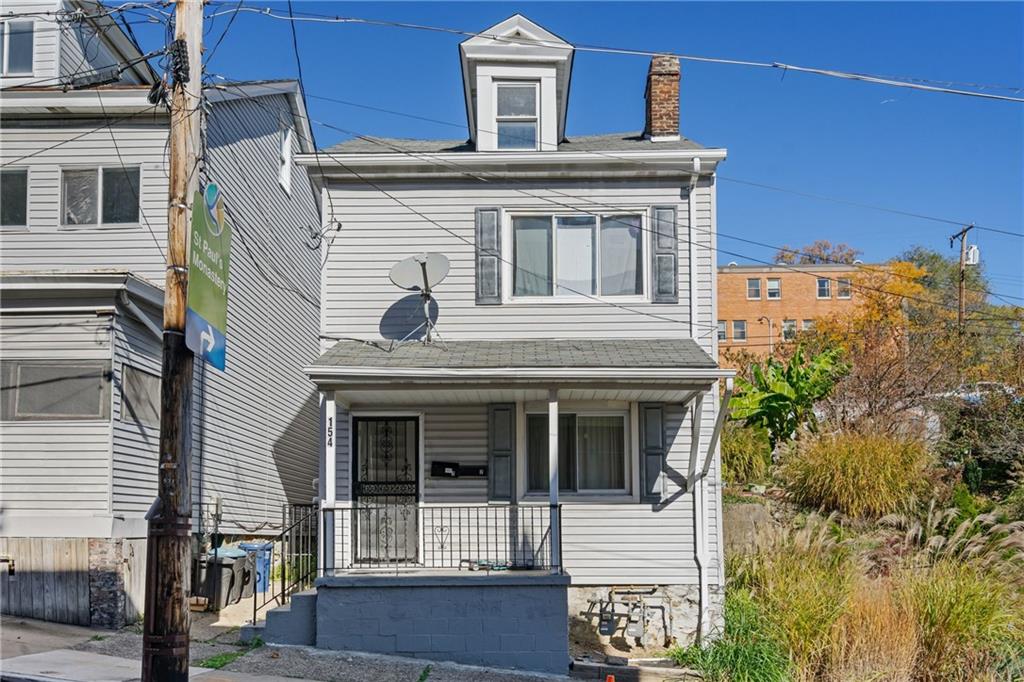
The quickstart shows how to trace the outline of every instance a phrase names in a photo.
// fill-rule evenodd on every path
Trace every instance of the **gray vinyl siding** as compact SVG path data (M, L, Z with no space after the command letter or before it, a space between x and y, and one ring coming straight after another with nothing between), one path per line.
M114 395L112 419L113 439L112 505L114 513L140 517L144 515L157 495L157 469L159 453L159 426L137 422L124 408L123 389L124 369L128 366L159 376L161 372L161 340L157 338L130 313L124 309L114 320ZM150 318L159 326L160 318L154 314Z
M682 492L676 482L686 477L690 448L690 419L679 406L667 405L665 426L668 449L668 504L657 510L650 505L620 502L602 504L563 502L563 555L565 567L575 584L695 584L693 496ZM374 413L408 413L413 410L423 412L424 456L423 503L428 505L487 504L487 479L429 477L430 463L436 459L464 464L486 464L487 432L487 405L468 406L432 406L424 408L382 408ZM721 563L719 557L719 487L716 465L705 482L705 517L708 528L711 584L720 583ZM336 468L337 500L342 503L350 501L349 413L339 408L337 413ZM349 534L340 514L336 526L336 558L343 563ZM714 421L713 396L706 395L701 438L706 442ZM524 501L520 505L547 504Z
M419 183L374 181L394 198L370 186L358 183L333 185L323 205L343 224L331 247L324 277L324 334L374 339L381 336L380 321L388 307L409 293L396 288L388 276L390 267L401 259L425 250L443 252L452 263L448 277L434 289L439 311L437 328L446 339L601 336L606 337L660 337L689 334L689 251L687 241L691 232L687 190L678 180L625 180L613 182L463 183ZM679 304L623 303L624 309L596 302L525 304L521 303L481 306L475 304L474 211L477 207L500 207L507 210L602 213L614 208L644 211L652 205L676 206L679 226ZM696 254L701 280L697 293L696 338L714 336L710 275L713 268L709 242L712 226L710 185L704 179L695 190L695 211L692 232L699 245ZM419 217L401 202L430 219ZM645 316L640 313L654 314L666 320Z
M222 533L272 532L280 523L283 503L309 503L316 494L318 414L314 387L300 370L319 353L319 245L308 240L319 232L318 200L302 167L294 167L290 196L278 184L279 131L282 123L294 125L286 96L260 97L260 102L214 102L208 121L207 178L219 184L233 219L234 238L230 263L226 373L195 363L193 427L193 503L207 513L192 525L209 529L209 509L218 495L223 503ZM121 123L89 133L102 122L92 119L4 120L0 140L3 161L41 152L16 163L29 169L29 229L3 232L0 267L4 272L108 270L129 271L162 287L165 269L167 199L166 116ZM63 167L107 165L117 167L122 163L141 166L141 204L145 218L138 227L68 227L60 226L60 172ZM115 389L112 423L104 425L107 474L103 489L104 505L111 496L116 512L135 519L146 512L156 492L157 430L120 420L120 393ZM115 374L119 383L124 361L159 373L160 343L125 310L116 323ZM114 471L108 471L113 447ZM61 141L67 144L40 152ZM292 136L298 153L299 135Z
M165 267L162 254L166 251L167 181L165 155L167 136L166 117L147 116L95 130L102 122L96 119L75 119L31 121L6 118L0 130L0 158L6 163L28 154L35 155L15 162L14 167L27 167L29 176L28 209L28 230L3 230L3 248L0 252L0 269L7 271L79 271L89 269L109 269L131 272L162 287ZM121 167L122 160L126 166L140 167L140 223L132 226L81 227L61 225L61 170L67 168Z
M9 421L0 423L0 493L4 514L37 516L54 515L100 515L109 513L111 427L108 421L70 420L66 421ZM111 360L111 317L107 315L19 314L0 317L0 339L4 359Z

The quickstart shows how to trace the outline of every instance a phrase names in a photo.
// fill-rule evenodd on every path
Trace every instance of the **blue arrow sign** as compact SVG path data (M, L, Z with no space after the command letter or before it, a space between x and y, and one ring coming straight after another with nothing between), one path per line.
M186 346L202 357L206 362L223 371L226 366L226 339L224 334L192 309L186 309L186 328L185 332Z

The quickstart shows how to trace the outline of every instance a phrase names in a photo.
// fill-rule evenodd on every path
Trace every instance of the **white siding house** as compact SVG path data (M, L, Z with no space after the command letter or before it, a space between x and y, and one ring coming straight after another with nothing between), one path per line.
M162 291L166 254L168 117L166 108L146 100L155 76L144 61L125 71L117 84L64 91L75 79L141 55L111 18L54 23L43 19L63 9L95 10L92 3L5 2L0 22L32 30L32 71L0 78L0 164L4 214L0 231L0 343L3 369L0 474L0 555L15 561L21 581L2 584L5 590L31 590L31 575L70 585L58 591L75 607L56 608L43 598L5 601L5 611L76 622L113 625L138 616L147 513L156 495ZM206 152L201 179L219 186L233 229L228 305L228 365L225 373L196 362L192 422L192 530L204 538L214 531L229 536L273 535L281 530L283 505L313 503L317 471L317 393L302 370L318 353L320 257L318 192L304 168L289 164L290 186L282 186L282 144L290 144L290 155L314 149L297 82L223 84L206 90Z
M324 547L327 573L319 589L349 589L360 572L405 569L413 572L475 569L495 573L523 569L569 576L568 612L593 626L658 644L712 634L720 623L723 592L720 477L716 443L721 414L720 383L731 383L732 372L717 367L715 323L715 172L726 150L704 147L679 134L679 66L675 59L653 59L647 82L647 123L643 132L576 136L565 130L574 49L550 32L517 14L461 44L469 141L360 138L299 158L299 163L325 173L324 225L341 227L324 250L322 356L306 370L322 392ZM391 280L391 268L401 260L438 261L437 253L451 266L424 302L420 290L402 290ZM631 586L641 605L638 628L632 627L614 587ZM565 654L546 670L565 671ZM426 307L431 339L423 333Z

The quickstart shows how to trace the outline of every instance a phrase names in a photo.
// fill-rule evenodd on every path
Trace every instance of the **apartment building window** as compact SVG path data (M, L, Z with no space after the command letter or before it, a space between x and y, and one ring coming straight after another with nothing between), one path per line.
M761 297L761 282L760 278L749 278L746 280L747 284L747 300L759 300Z
M719 341L727 341L727 324L725 320L718 320L717 337Z
M767 278L767 299L772 300L777 300L781 298L781 281L777 278Z
M817 299L831 299L831 280L827 278L817 278Z
M68 169L62 170L62 224L66 226L84 226L137 224L139 220L140 168L107 167L109 168Z
M508 82L496 84L496 115L497 146L499 150L536 150L538 145L538 122L539 84L535 82Z
M738 342L745 342L747 339L747 325L745 320L734 320L732 324L733 341Z
M517 297L596 295L610 297L643 295L643 248L642 215L564 216L516 216L512 217L513 263L513 295Z
M560 491L601 493L626 492L626 414L559 414L559 448L558 459ZM527 466L528 492L534 493L547 492L549 487L548 459L548 416L544 414L528 414L527 419Z
M0 170L0 227L7 228L27 227L28 221L27 212L28 200L28 170L24 168Z
M813 330L814 326L814 321L811 319L803 319L801 326L801 331L809 331Z
M86 420L104 420L109 418L110 400L110 362L90 360L20 360L3 360L0 364L0 409L3 421Z
M782 331L782 336L784 340L789 341L795 339L797 330L796 321L794 320L789 319L783 320Z
M850 299L852 296L852 282L850 278L839 278L837 281L837 299Z
M31 75L33 71L34 41L34 21L8 21L0 24L0 68L3 76L12 76Z

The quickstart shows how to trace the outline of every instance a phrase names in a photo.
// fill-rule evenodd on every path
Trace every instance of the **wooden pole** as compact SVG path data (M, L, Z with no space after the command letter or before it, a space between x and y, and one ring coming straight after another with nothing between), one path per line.
M158 497L149 513L144 618L143 681L187 681L189 661L191 533L191 505L190 468L193 355L185 345L190 211L188 206L198 186L197 157L200 147L203 1L199 0L176 0L175 45L179 46L171 95L170 132L170 177L164 309Z
M966 251L967 249L966 236L969 230L973 228L973 223L950 238L951 244L953 240L959 238L960 242L959 272L958 291L958 333L963 336L965 329L965 303L966 281Z

